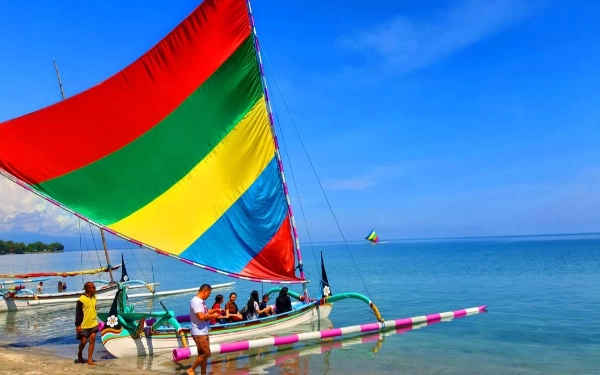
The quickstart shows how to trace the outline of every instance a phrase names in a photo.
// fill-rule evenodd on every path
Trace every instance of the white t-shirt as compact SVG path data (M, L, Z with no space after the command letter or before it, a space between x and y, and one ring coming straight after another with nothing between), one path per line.
M209 320L202 320L198 318L197 313L202 313L206 314L208 310L205 304L204 300L196 296L192 298L190 305L190 313L191 331L190 329L192 335L208 335Z
M254 303L254 313L247 312L247 320L257 320L259 317L258 311L259 307L259 305L255 300Z

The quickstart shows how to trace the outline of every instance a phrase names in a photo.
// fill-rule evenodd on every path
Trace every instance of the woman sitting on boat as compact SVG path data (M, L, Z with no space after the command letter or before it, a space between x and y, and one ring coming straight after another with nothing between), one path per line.
M229 315L228 322L235 322L243 320L242 314L239 313L237 305L235 302L237 295L235 292L232 292L229 297L229 301L225 304L225 309Z
M263 312L259 315L261 318L266 317L273 315L275 315L275 313L272 306L267 305L269 300L269 296L268 294L264 294L261 302L259 305L259 307Z
M221 304L223 301L223 295L219 294L215 297L215 302L212 307L213 310L217 309L221 311L222 318L221 318L217 320L217 318L211 318L210 321L210 325L216 324L219 323L225 323L229 317L229 314L227 310L225 310L221 309Z
M289 298L288 291L289 290L287 287L283 287L280 291L279 295L276 300L276 314L280 314L291 311L292 309L290 297Z
M263 309L260 309L259 304L259 295L258 291L254 290L251 294L247 304L247 309L246 320L257 320L260 314L267 312L267 308ZM271 310L272 312L272 307Z

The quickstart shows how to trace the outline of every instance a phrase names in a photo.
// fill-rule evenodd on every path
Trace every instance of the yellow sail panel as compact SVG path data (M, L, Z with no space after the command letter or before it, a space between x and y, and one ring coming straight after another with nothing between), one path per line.
M217 221L254 182L267 166L273 157L275 149L265 103L263 97L229 134L187 175L156 199L124 219L109 226L115 231L128 234L135 239L170 253L178 255L186 249Z

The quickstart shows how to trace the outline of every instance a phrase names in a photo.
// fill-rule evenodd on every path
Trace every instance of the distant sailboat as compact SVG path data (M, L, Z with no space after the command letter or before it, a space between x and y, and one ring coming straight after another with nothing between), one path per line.
M379 242L379 239L375 231L373 230L371 230L371 231L367 237L365 237L365 239L374 244L375 244Z

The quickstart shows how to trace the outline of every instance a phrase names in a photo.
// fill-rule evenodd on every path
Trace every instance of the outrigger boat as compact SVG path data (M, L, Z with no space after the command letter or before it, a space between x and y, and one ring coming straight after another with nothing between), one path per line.
M0 296L0 312L14 311L64 303L76 302L83 292L80 290L72 290L54 293L40 293L28 288L20 288L13 286L12 288L4 289ZM39 272L24 274L1 274L0 277L4 278L8 277L23 278L23 281L31 281L33 277L37 281L44 281L49 279L49 277L40 278L40 276L45 276L64 277L88 274L88 275L106 272L110 272L112 279L112 271L117 269L122 266L120 264L113 267L109 266L91 270L72 271L60 272ZM107 296L112 299L115 295L117 291L117 284L115 282L98 287L97 294L100 296ZM11 281L3 281L2 284L7 284ZM136 283L144 283L136 280ZM14 281L10 284L16 284Z
M182 261L187 264L234 278L279 285L303 284L303 293L294 311L263 320L242 322L212 329L214 340L234 340L273 332L327 316L335 299L359 297L377 311L369 298L355 294L342 294L317 300L309 298L296 227L274 128L257 39L251 19L250 5L244 0L206 0L167 36L143 56L119 73L90 89L39 111L0 124L0 174L92 224L143 247ZM123 300L118 317L109 318L101 336L107 350L115 356L151 354L187 345L183 328L171 333L157 329L166 324L176 324L175 315L170 312L133 313ZM48 151L50 134L71 143L59 153ZM145 319L158 319L147 331ZM115 330L114 318L122 323L120 333ZM24 154L21 145L32 151Z
M50 293L38 293L31 289L27 288L17 288L14 287L6 289L0 289L0 312L14 311L69 303L74 304L79 298L83 292L82 290L75 290L66 292ZM121 267L122 274L121 281L125 286L127 290L134 290L140 288L146 288L150 291L146 293L137 293L129 296L129 298L155 298L165 296L191 293L197 290L197 288L190 288L174 290L160 291L155 291L156 283L146 283L141 280L129 280L124 263L111 267L111 270L115 270ZM118 289L117 283L114 280L113 283L102 280L93 280L95 284L100 284L96 291L96 296L99 303L103 302L109 305L113 301ZM108 271L108 268L103 269L79 271L60 272L56 274L48 273L43 273L47 275L54 276L60 275L63 276L74 276L78 274L91 274ZM30 282L45 281L50 278L39 278L10 281L2 281L3 284L11 284ZM214 285L214 290L220 290L230 288L236 283L233 282ZM2 275L5 276L15 276L13 275Z
M365 302L373 311L378 321L384 321L370 298L357 293L332 293L323 279L318 299L309 296L296 226L276 135L260 50L249 1L243 0L205 0L177 27L143 56L115 75L82 93L31 114L0 124L0 174L96 226L149 250L180 260L186 264L233 278L277 285L268 292L277 293L283 285L302 285L302 293L289 293L297 299L292 311L265 318L211 326L211 343L223 343L275 333L284 333L296 326L327 317L336 301L351 298ZM150 355L182 349L188 354L195 348L185 325L190 316L177 316L163 305L164 311L138 312L127 302L126 282L119 282L117 295L108 314L98 314L105 322L101 331L102 342L109 353L117 357ZM71 142L60 153L52 152L53 144L46 141L51 136Z

